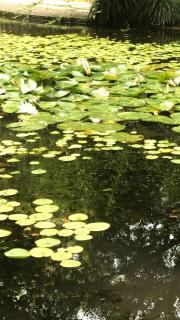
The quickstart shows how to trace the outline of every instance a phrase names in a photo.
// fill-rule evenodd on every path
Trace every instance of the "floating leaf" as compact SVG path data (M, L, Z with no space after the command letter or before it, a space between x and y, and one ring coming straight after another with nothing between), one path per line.
M18 248L14 248L10 250L5 252L5 256L9 258L18 259L24 259L29 257L30 255L29 251L25 250L27 249Z
M97 222L93 223L90 223L85 226L85 228L86 228L91 231L95 232L98 231L102 231L106 230L110 228L110 224L109 223L101 222Z
M81 235L76 235L75 238L76 240L81 241L87 241L92 239L92 236L88 234L83 234Z
M0 214L0 221L5 221L8 217L8 215L2 214Z
M59 209L60 208L56 205L48 204L50 205L45 205L37 206L35 209L35 211L40 212L45 212L49 213L53 212L51 213L58 211Z
M37 84L34 80L30 79L26 80L25 79L21 79L20 84L20 88L22 93L25 94L32 91L36 89L37 85Z
M70 268L75 268L80 266L81 264L81 262L76 260L72 260L70 259L68 260L64 260L59 264L63 267Z
M172 159L171 162L175 164L180 164L180 159Z
M73 229L71 230L75 229L78 229L85 226L86 224L83 222L66 222L68 223L64 223L63 226L64 228L69 229Z
M53 216L51 213L36 213L29 216L30 219L34 219L36 221L42 221L51 219Z
M0 213L9 212L13 211L15 209L13 207L6 204L1 204L0 207Z
M13 207L17 207L21 205L21 203L16 201L10 201L6 204Z
M41 222L37 222L35 225L36 228L47 229L54 228L56 226L55 223L46 221L39 221Z
M32 170L31 173L35 175L40 175L46 173L47 171L43 169L34 169L36 170Z
M15 189L4 189L6 190L1 190L0 192L0 196L11 196L16 194L19 192Z
M79 246L69 246L66 250L69 252L73 254L77 254L82 252L84 250L83 247Z
M51 257L52 260L57 261L61 261L70 259L72 257L72 253L63 251L59 251L54 253L53 254Z
M34 247L36 248L32 248L29 253L30 253L31 256L36 258L49 257L52 255L53 255L53 250L45 247L44 248L42 247Z
M76 229L74 232L74 234L79 235L88 235L90 232L91 231L86 228L78 228L80 229Z
M69 237L70 236L74 233L73 230L63 229L64 230L60 230L58 233L59 236L65 237Z
M51 247L59 245L61 241L58 239L52 238L48 237L50 238L43 238L35 241L35 243L38 247L42 247L46 248L47 247Z
M34 199L33 204L34 204L39 206L51 204L53 203L53 200L46 198L40 198L35 200Z
M80 213L75 213L77 214L73 214L69 216L68 215L68 219L72 221L84 221L88 219L88 216L86 214Z
M45 236L51 237L57 235L58 234L58 230L56 229L45 229L40 231L40 235Z
M25 219L17 220L16 223L17 224L21 226L28 226L33 225L36 221L34 219L30 219L29 218Z
M24 214L13 214L9 215L8 219L11 220L17 221L18 219L18 221L23 219L23 220L28 218L28 215Z

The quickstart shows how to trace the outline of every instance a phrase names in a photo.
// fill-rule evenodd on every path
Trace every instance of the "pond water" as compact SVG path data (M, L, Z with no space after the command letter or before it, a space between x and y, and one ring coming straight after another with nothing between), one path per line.
M25 31L2 24L0 62L1 133L0 152L1 156L0 169L0 214L1 224L0 237L1 250L0 261L1 265L0 282L0 314L2 320L155 320L163 319L174 320L180 318L179 262L180 246L179 153L179 131L180 65L179 61L180 43L176 34L175 39L169 39L168 33L164 33L165 45L152 40L146 43L144 36L134 33L137 39L128 40L128 33L125 38L113 34L112 39L101 37L87 35L88 31L81 31L81 34L56 31L59 35L49 36L50 30L42 36L27 35ZM42 230L55 230L51 238L61 240L61 244L42 246L53 250L75 246L83 247L83 252L73 254L74 261L80 261L81 265L76 268L69 268L59 265L63 259L55 261L49 257L20 259L4 256L10 249L17 248L27 249L26 254L34 247L39 247L37 240L44 238ZM57 234L71 219L70 214L81 213L88 215L88 223L99 222L105 223L104 231L95 232L91 231L92 239L83 240L87 226L67 228L75 232L80 229L75 236L63 237ZM45 214L31 222L27 222L35 212ZM8 237L2 237L2 229L12 232ZM44 199L50 199L56 207L49 206ZM36 224L43 222L48 225L39 228ZM18 213L18 218L10 216ZM33 203L37 198L43 200Z

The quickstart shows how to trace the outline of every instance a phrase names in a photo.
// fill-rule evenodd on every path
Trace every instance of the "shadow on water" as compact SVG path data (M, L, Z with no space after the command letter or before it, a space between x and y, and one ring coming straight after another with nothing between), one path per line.
M138 29L134 28L130 29L109 29L93 28L84 26L70 25L72 26L64 25L65 26L52 25L51 23L43 24L39 24L24 22L19 22L11 20L0 19L0 32L4 32L13 33L18 35L29 34L36 36L56 35L61 34L70 34L75 33L83 36L103 37L107 37L112 38L116 40L120 40L124 41L129 40L133 42L133 43L142 42L142 43L147 42L167 43L173 41L180 41L180 29L160 29L156 28L148 29L143 27Z

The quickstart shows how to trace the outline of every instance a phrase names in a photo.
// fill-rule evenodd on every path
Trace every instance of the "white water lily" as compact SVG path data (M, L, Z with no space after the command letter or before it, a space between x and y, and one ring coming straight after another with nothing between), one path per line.
M34 107L31 103L27 102L23 102L19 105L19 109L18 112L21 113L26 113L34 115L38 113L38 111L35 106Z

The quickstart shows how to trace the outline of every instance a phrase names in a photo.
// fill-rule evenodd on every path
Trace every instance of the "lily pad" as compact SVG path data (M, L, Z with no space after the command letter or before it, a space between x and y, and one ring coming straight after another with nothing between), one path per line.
M52 229L54 228L50 229L45 229L40 231L40 235L45 236L51 237L54 236L58 234L58 230L56 229Z
M1 204L0 207L0 213L10 212L14 210L14 208L13 207L6 204Z
M45 205L37 206L35 209L35 211L40 212L44 212L49 213L53 212L51 213L58 211L59 209L60 208L56 205L49 204Z
M71 253L73 254L77 254L82 252L84 250L83 247L79 246L69 246L69 248L68 246L66 250Z
M81 228L85 226L86 224L83 222L68 222L66 223L65 224L64 222L63 227L67 229L72 229L72 230Z
M80 213L75 213L77 214L73 214L69 216L68 215L68 219L72 221L84 221L88 219L88 216L86 214Z
M29 251L25 250L27 249L19 248L14 248L10 250L5 252L5 256L9 258L18 259L24 259L29 257L30 255Z
M45 247L44 248L42 247L34 247L36 248L32 248L29 252L31 256L36 258L49 257L53 255L53 250Z
M85 226L85 228L86 228L91 231L95 232L102 231L106 230L110 228L110 224L105 222L97 222L93 223L90 223Z
M59 252L55 252L51 257L52 260L57 261L61 261L70 259L72 257L72 253L63 251L57 251Z
M67 229L63 229L59 231L58 234L59 236L63 237L67 237L71 236L74 232L73 230Z
M18 221L22 219L23 219L23 220L28 218L28 215L24 214L12 214L10 215L9 215L8 219L11 220L17 221L18 219Z
M91 235L87 234L82 234L84 235L77 235L75 236L75 240L82 241L87 241L92 239L93 237Z
M46 198L40 198L35 200L34 199L33 204L40 206L47 205L54 203L53 202L53 200Z
M8 217L8 215L2 214L0 214L0 221L5 221Z
M4 189L6 190L1 190L0 192L0 196L10 196L14 195L18 193L18 190L14 189Z
M72 260L70 259L68 260L64 260L59 264L63 267L70 268L77 268L77 267L81 266L81 262L76 260Z
M36 221L42 221L51 219L53 216L51 213L36 213L29 216L30 219L34 219Z
M44 229L48 229L53 228L56 226L55 223L47 221L39 221L41 222L37 222L35 225L36 228Z
M31 173L35 175L40 175L46 173L47 171L43 169L34 169L36 170L32 170Z
M62 242L58 239L54 239L56 238L47 237L49 238L43 238L35 241L35 244L39 247L44 247L44 248L56 246L60 244Z

